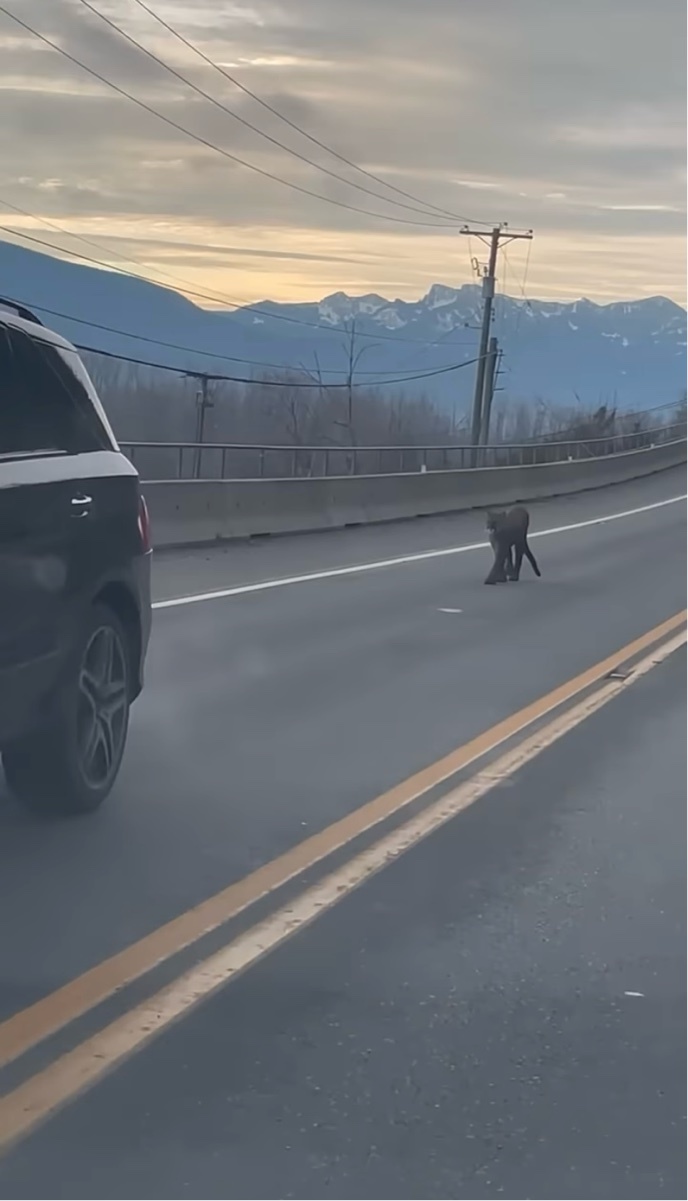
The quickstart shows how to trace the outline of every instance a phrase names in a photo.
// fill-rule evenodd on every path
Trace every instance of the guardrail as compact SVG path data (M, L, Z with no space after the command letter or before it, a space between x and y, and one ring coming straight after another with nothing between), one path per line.
M556 463L395 474L272 479L196 479L152 481L144 484L156 547L205 544L233 538L327 529L509 504L587 490L635 479L686 463L686 438L650 448Z
M648 448L685 437L687 427L684 422L643 431L624 432L587 440L558 440L474 447L462 444L448 445L347 446L244 444L240 443L148 442L120 441L120 446L146 480L326 478L344 475L379 475L535 465L581 460Z

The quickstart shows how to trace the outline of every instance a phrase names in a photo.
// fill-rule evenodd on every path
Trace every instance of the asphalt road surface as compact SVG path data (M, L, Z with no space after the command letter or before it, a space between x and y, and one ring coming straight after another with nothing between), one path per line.
M0 1188L6 1197L681 1197L684 1184L684 913L685 709L684 657L677 653L499 788L228 987L8 1153L0 1169ZM416 557L484 540L480 514L163 556L155 567L159 600L315 573L323 577L158 610L145 692L135 708L127 758L116 791L103 812L87 822L39 825L4 800L0 806L0 893L7 919L0 930L1 1017L10 1017L84 971L609 655L685 607L685 512L683 504L658 504L685 493L685 472L670 472L627 486L532 506L533 546L544 575L536 581L525 564L520 585L485 589L488 550ZM405 558L395 566L331 575L333 569ZM601 524L579 524L641 507L644 511Z

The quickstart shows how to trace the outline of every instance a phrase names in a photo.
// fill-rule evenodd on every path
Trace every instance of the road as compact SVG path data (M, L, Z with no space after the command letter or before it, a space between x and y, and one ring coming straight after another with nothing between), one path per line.
M11 1151L0 1170L3 1196L282 1197L681 1196L684 936L682 926L685 690L681 655L674 655L492 793L258 965ZM685 472L670 472L627 486L531 506L541 581L524 571L520 585L485 590L486 549L434 554L483 541L482 518L472 515L162 556L155 567L158 600L315 574L321 577L157 610L146 691L136 706L129 751L115 796L93 822L37 825L6 800L0 809L0 895L12 919L0 931L3 1018L18 1013L89 968L485 731L685 607L685 513L683 504L660 504L685 492ZM392 558L405 562L342 574L328 573ZM637 509L645 510L598 525L585 522Z

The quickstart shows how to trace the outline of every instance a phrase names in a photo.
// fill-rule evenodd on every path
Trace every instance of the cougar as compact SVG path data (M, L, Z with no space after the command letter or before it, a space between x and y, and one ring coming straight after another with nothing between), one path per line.
M530 520L528 511L520 505L509 510L488 510L486 522L489 538L494 554L494 562L484 584L494 584L519 580L522 561L525 554L530 563L536 576L540 577L541 573L535 558L528 544L527 535Z

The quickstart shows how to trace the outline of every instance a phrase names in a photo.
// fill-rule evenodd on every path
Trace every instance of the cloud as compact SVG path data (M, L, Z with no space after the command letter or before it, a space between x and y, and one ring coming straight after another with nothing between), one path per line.
M623 295L625 289L657 291L657 277L677 299L683 296L685 168L685 9L682 0L664 0L650 11L645 0L578 0L567 5L544 0L379 0L255 0L251 2L147 0L153 9L279 110L383 179L464 217L534 227L533 264L545 294ZM387 223L300 194L229 161L119 96L0 15L0 73L4 122L0 123L0 197L102 242L125 236L137 257L179 255L192 281L246 294L307 296L342 285L380 291L385 278L400 295L426 289L459 239L445 232ZM196 134L265 170L345 204L413 219L422 218L323 175L260 138L182 85L74 0L7 0L8 8L84 63ZM210 69L129 0L91 0L100 10L170 65L275 138L392 200L396 197L307 142ZM470 269L464 246L449 259L460 283ZM159 228L174 225L177 250L160 246ZM604 242L624 253L589 253ZM223 247L213 265L208 246Z

